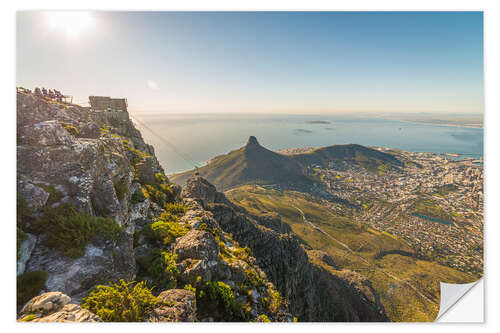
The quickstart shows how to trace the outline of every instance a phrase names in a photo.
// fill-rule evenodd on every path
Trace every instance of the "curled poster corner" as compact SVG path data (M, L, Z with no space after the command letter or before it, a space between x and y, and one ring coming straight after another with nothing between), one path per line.
M462 284L452 284L440 282L440 288L441 292L440 299L440 309L435 321L440 322L444 322L449 320L444 320L443 316L468 293L473 287L481 282L482 283L481 279L472 283ZM474 307L474 304L468 304L468 306Z

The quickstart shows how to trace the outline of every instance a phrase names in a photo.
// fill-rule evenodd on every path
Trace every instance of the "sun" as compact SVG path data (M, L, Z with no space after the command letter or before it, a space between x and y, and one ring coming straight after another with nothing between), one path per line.
M94 22L92 17L89 12L79 11L56 11L52 12L47 12L47 19L49 27L53 30L59 31L65 34L68 39L73 39L92 28Z

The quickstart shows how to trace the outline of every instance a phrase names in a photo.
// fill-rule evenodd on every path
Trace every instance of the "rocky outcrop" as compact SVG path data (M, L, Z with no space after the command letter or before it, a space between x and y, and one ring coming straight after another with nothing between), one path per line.
M96 315L87 310L82 308L78 305L74 304L70 304L72 298L60 292L47 292L30 300L22 309L17 321L26 322L101 322L101 319Z
M147 160L148 169L142 170L142 177L152 180L155 174L163 170L154 156L152 147L145 144L139 132L128 117L111 120L85 108L73 105L66 105L27 93L17 92L17 178L18 196L23 199L32 210L31 215L38 218L47 207L56 207L62 204L68 204L93 216L112 217L121 228L119 238L112 240L98 235L85 247L84 256L73 258L45 246L48 231L36 237L28 236L19 249L18 273L37 270L47 272L45 291L62 291L77 300L95 285L121 279L134 280L136 269L133 247L133 237L136 222L158 214L162 211L148 200L138 203L132 203L131 198L134 193L141 190L141 185L136 178L135 165ZM21 228L29 229L29 222Z
M196 319L196 295L191 291L179 289L172 289L161 292L158 297L162 304L154 309L150 315L148 321L153 322L194 322Z
M375 290L363 283L353 283L352 275L348 275L339 271L335 274L319 265L312 263L306 251L293 234L289 233L283 233L279 223L270 223L268 217L261 218L248 214L244 209L229 202L222 193L217 192L214 186L200 176L189 179L182 194L185 199L198 200L199 204L212 213L214 218L223 230L231 234L241 245L250 247L255 255L257 265L264 271L269 279L290 302L289 311L303 321L389 321L382 306L377 300ZM330 261L330 268L335 269ZM353 287L363 285L363 288Z

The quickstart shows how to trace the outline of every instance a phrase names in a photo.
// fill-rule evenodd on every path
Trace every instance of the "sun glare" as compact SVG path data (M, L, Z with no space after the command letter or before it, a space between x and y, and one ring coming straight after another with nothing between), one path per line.
M89 30L93 25L93 20L91 15L87 12L73 11L74 12L60 11L47 13L48 23L50 28L61 32L66 34L67 38L71 39L75 38L79 36L83 33Z

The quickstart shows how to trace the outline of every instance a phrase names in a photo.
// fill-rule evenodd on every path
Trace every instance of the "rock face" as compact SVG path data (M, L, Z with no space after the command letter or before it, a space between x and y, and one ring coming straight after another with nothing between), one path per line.
M60 292L48 292L34 298L29 301L22 309L19 316L18 321L49 322L98 322L102 321L99 317L87 310L82 308L78 305L74 304L70 304L72 298Z
M360 276L343 271L334 272L334 265L330 262L331 271L311 262L305 249L291 233L284 233L278 222L270 223L269 217L259 218L249 214L243 209L234 205L221 193L217 192L215 187L203 178L195 177L188 181L182 193L183 197L198 200L203 207L212 213L215 219L223 230L233 235L234 239L244 246L250 247L255 255L259 267L263 269L269 279L290 302L289 311L303 321L389 321L382 306L378 301L376 294L367 281Z
M131 196L141 186L135 178L134 164L147 163L148 169L141 169L142 177L152 180L157 172L164 172L153 154L153 149L145 143L128 116L115 118L101 115L79 106L64 105L27 93L17 92L17 178L18 196L26 201L27 205L33 210L32 215L39 216L48 207L55 207L64 203L71 205L94 216L112 217L122 229L117 240L95 237L85 248L84 255L75 259L47 247L43 243L47 235L30 236L22 243L19 253L18 274L28 271L41 270L47 273L45 291L62 291L77 300L96 284L101 284L120 279L134 280L136 271L133 248L133 237L136 222L142 217L150 215L149 210L155 207L147 200L139 204L131 204Z
M158 297L165 304L154 309L149 317L148 321L153 322L194 322L196 318L196 298L194 293L188 290L176 289L162 291Z

